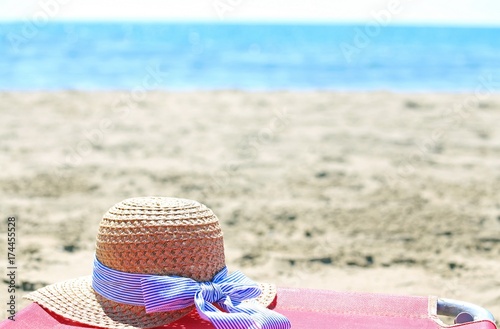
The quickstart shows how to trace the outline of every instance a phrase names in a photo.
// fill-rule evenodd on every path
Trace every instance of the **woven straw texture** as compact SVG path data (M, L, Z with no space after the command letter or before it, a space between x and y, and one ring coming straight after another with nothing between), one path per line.
M96 241L96 255L100 262L106 266L123 272L162 275L175 275L192 278L198 281L208 281L225 266L225 261L222 232L217 218L211 210L204 205L192 200L160 197L143 197L124 200L111 208L103 217L100 223ZM146 313L144 307L120 304L106 299L95 292L91 286L91 277L83 277L54 284L35 291L25 297L60 315L77 322L105 328L152 328L170 323L184 316L193 310L194 306L172 312ZM275 299L276 288L269 284L261 284L262 293L256 301L267 307Z

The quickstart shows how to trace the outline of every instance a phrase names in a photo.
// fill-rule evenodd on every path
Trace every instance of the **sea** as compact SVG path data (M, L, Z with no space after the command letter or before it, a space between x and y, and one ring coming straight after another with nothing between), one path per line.
M240 90L377 90L426 92L435 91L467 92L489 83L491 89L500 90L500 27L402 26L373 22L365 24L262 23L162 22L52 22L43 24L30 21L0 23L0 90L117 90L128 89L201 90L235 89Z

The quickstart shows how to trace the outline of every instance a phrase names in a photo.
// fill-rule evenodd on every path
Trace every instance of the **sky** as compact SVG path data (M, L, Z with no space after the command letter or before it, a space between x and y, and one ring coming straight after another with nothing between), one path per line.
M327 0L22 0L0 0L0 21L23 20L33 21L46 19L55 20L172 20L233 21L305 21L338 23L355 22L368 22L377 18L381 19L385 17L393 23L433 25L461 25L500 26L500 0L494 0Z

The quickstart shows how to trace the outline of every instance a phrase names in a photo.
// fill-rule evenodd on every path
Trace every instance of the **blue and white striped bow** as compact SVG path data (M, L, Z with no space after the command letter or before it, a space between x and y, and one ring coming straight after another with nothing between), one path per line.
M175 276L164 276L141 274L127 273L111 269L105 266L95 258L92 285L95 291L106 298L120 303L145 307L147 313L178 310L194 305L202 318L211 322L218 329L288 329L292 326L286 317L255 302L241 303L245 300L254 298L259 296L261 292L257 284L238 271L229 275L226 266L208 282L198 282L193 279ZM217 303L226 313L219 310L211 303Z

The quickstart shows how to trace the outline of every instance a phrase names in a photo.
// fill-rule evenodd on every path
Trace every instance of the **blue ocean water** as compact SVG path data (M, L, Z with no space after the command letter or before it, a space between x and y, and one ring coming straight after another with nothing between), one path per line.
M472 91L485 79L500 81L500 28L383 26L371 25L273 24L155 23L96 23L56 22L38 26L26 21L0 24L0 90L52 90L67 89L104 90L140 88L181 90L204 89L233 89L258 90L297 89L427 91Z

